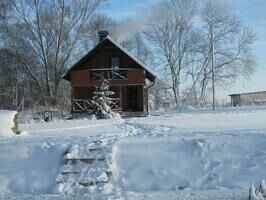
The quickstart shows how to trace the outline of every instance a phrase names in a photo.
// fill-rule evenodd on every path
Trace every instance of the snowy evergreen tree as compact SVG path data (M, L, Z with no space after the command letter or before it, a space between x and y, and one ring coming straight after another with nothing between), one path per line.
M113 119L120 118L119 114L113 111L111 108L114 103L111 97L109 97L115 94L114 92L109 90L109 84L108 86L109 81L106 79L105 79L102 77L99 81L95 88L95 90L92 102L93 106L93 114L95 114L96 118L99 119Z

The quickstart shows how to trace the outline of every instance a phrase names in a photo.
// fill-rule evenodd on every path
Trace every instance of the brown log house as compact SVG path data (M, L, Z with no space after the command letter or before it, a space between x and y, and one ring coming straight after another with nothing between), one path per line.
M109 36L107 31L99 31L99 43L87 54L71 67L63 78L71 82L71 109L73 113L78 113L91 112L92 108L90 101L92 98L95 87L101 76L109 80L110 89L116 93L112 97L114 103L111 108L125 114L136 115L142 114L146 115L148 112L148 90L153 84L156 78L156 77L150 69L137 59L121 46Z

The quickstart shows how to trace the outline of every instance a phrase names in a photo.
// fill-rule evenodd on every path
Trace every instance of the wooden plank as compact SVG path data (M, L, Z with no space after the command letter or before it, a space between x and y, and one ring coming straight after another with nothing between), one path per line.
M119 89L119 93L120 103L120 107L122 111L123 109L123 96L122 92L123 94L122 87L120 84Z
M107 181L98 181L92 182L94 181L84 182L79 182L79 185L82 185L83 187L87 187L96 185L101 184L105 184L109 182L109 180Z
M88 164L91 164L96 161L103 161L106 159L104 158L70 158L72 159L66 158L65 160L67 164L75 165L78 161Z
M64 171L60 173L63 175L76 174L80 174L82 172L64 172Z
M99 148L95 148L91 149L88 149L88 151L93 152L97 151L101 151L103 149Z

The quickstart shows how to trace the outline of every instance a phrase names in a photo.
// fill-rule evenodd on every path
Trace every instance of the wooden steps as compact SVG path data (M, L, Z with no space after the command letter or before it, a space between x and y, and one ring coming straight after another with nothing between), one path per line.
M95 187L104 188L105 185L109 184L112 173L110 169L110 156L106 156L111 154L111 148L107 149L106 147L102 147L100 146L93 146L89 147L85 146L74 146L69 149L65 154L64 159L64 164L61 169L56 181L58 185L60 192L67 193L72 190L73 191L82 191L84 194L84 188L90 194L90 187Z

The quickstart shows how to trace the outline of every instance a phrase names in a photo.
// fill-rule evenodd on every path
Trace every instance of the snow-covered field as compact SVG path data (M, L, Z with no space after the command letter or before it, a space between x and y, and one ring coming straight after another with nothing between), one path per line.
M266 109L246 108L244 109L230 109L213 112L204 110L200 111L189 111L182 113L169 112L156 114L146 118L138 118L115 120L77 120L43 123L21 124L20 130L28 133L21 136L5 137L0 137L0 199L109 199L182 199L187 200L198 199L202 200L209 199L231 199L235 200L247 199L249 186L253 180L256 184L266 177ZM105 172L111 172L111 177L107 176Z

